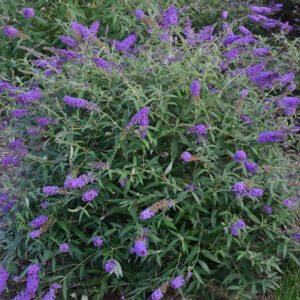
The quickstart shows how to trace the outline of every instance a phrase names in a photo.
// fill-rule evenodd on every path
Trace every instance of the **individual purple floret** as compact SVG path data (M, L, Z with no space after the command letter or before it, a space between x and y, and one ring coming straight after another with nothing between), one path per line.
M30 232L30 237L33 239L37 238L39 235L40 237L41 231L42 230L38 229Z
M197 97L198 95L199 97L200 91L200 84L198 80L193 80L190 87L191 96Z
M59 251L63 253L67 253L68 252L70 248L68 244L66 243L64 243L59 246Z
M152 212L150 208L146 208L145 210L140 213L140 219L143 220L148 219L154 216L155 214L156 213Z
M158 289L154 291L151 295L151 300L161 300L159 299L163 298L164 295L162 293L160 288L158 288Z
M241 162L245 161L247 157L245 152L243 150L240 150L236 151L236 152L234 156L234 160L237 162Z
M244 160L244 165L247 171L247 172L252 173L257 173L258 171L258 169L257 164L250 162L246 160L245 162Z
M5 25L3 30L4 34L10 38L15 38L19 36L19 31L16 29L8 25Z
M6 283L10 275L10 273L8 273L1 265L0 268L0 295L1 295L6 285Z
M107 260L105 264L105 271L109 273L112 272L116 264L116 261L113 259L109 259L111 260Z
M49 195L55 195L59 193L60 189L58 186L45 186L43 189L43 193Z
M86 191L82 196L82 200L83 202L87 202L91 201L96 197L98 196L98 191L94 189L93 189Z
M75 48L78 44L78 42L74 39L70 37L66 36L59 36L59 37L62 42L63 43L70 47Z
M142 10L136 9L135 12L136 17L140 20L146 16L144 12Z
M182 275L175 277L171 282L171 287L175 289L177 289L181 287L185 282L183 276L184 275Z
M103 240L99 237L95 237L94 239L93 237L92 243L93 241L93 245L96 247L99 247L103 244Z
M134 250L137 255L137 256L142 257L147 255L147 251L146 244L145 240L137 240L135 241Z
M163 20L162 25L164 29L167 29L173 26L178 24L178 20L177 11L175 5L171 5L168 10L163 16Z
M190 161L191 157L192 157L191 153L190 153L186 151L181 154L181 158L186 162Z
M288 207L292 207L293 205L293 203L291 199L287 198L286 197L283 201L283 205Z
M0 164L8 166L11 165L11 166L16 165L21 163L21 162L16 154L15 156L11 156L3 158L0 160Z
M144 139L147 133L149 121L148 119L148 115L150 111L150 108L146 107L145 107L140 110L132 117L130 121L126 127L126 129L129 129L133 127L134 126L139 126L142 128L138 130L139 133L141 138Z
M194 192L195 190L195 185L188 185L185 190L187 192Z
M192 272L188 272L187 276L187 280L188 280L192 277L193 273Z
M35 229L43 225L48 219L48 217L44 215L38 217L37 218L30 222L30 226Z
M258 143L264 143L277 142L284 141L287 137L284 133L280 132L263 132L262 134L261 132L258 138Z
M11 116L18 118L21 118L27 115L28 111L27 109L14 109L16 110L11 110L10 112Z
M28 19L34 16L34 9L32 8L23 8L23 13L24 17Z

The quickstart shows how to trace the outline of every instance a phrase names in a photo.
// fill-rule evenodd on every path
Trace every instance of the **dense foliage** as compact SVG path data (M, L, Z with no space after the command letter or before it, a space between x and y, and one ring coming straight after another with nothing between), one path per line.
M285 35L294 29L288 24L270 18L281 8L273 4L264 9L245 6L239 9L245 13L241 18L226 22L231 16L217 10L218 22L204 28L195 3L182 10L180 6L160 7L149 3L134 12L137 6L128 4L123 14L112 18L112 29L107 35L104 24L109 15L104 15L99 27L98 14L90 18L82 17L81 23L56 23L59 34L53 29L43 44L33 49L29 37L36 42L41 42L34 35L39 12L32 16L29 11L24 13L25 30L16 32L4 26L7 49L23 49L24 57L19 52L11 63L17 63L17 74L3 76L0 86L3 113L8 121L1 123L2 132L11 135L7 145L14 154L1 160L2 165L16 165L15 174L3 176L4 188L0 196L3 203L1 218L1 246L0 293L7 281L7 290L14 293L15 299L32 299L36 292L39 297L70 299L70 294L87 295L99 300L106 294L117 291L127 299L159 299L172 292L192 300L201 295L208 299L220 296L230 299L251 299L260 293L267 293L277 288L283 265L289 261L299 265L299 234L296 230L299 196L297 177L299 153L298 121L295 117L300 100L297 96L296 76L300 69L299 40L288 41ZM269 30L266 37L255 35L244 26L248 23ZM78 17L69 5L57 1L56 6L64 5L74 21ZM206 7L203 19L211 20ZM4 63L4 70L15 66ZM49 2L37 1L43 7ZM50 10L53 17L56 10Z

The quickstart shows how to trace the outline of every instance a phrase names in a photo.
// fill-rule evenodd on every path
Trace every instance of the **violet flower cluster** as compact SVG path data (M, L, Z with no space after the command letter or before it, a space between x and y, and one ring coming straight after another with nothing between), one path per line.
M91 201L96 197L98 196L98 191L94 189L91 189L87 191L82 195L82 200L83 202L87 202Z
M0 268L0 295L1 295L6 285L6 283L10 275L1 265Z
M27 270L27 280L26 289L21 291L19 295L18 295L12 300L29 300L35 298L35 295L38 288L39 282L39 278L38 273L42 272L41 271L40 267L38 265L34 264L30 266L29 266Z
M136 256L142 257L147 255L146 241L143 239L137 239L135 242L134 248L134 252L138 255Z
M90 183L94 182L95 178L93 177L95 176L90 173L86 174L88 175L84 174L82 175L77 178L74 178L72 174L68 175L64 183L64 189L68 189L66 190L81 188L89 183Z
M56 297L57 290L61 288L63 286L56 284L58 283L53 283L50 287L49 291L45 294L41 300L54 300Z
M258 140L257 140L259 144L265 143L278 142L286 140L287 138L286 134L285 134L282 132L263 132L259 134Z
M231 231L232 235L237 236L235 237L239 236L240 233L240 229L244 229L245 227L245 223L244 221L240 219L237 223L233 223L231 226Z
M95 247L99 247L103 244L103 240L99 237L96 237L92 239L93 244Z
M32 8L23 8L23 13L24 17L28 19L33 17L34 15L34 9Z
M148 116L150 109L151 108L145 107L141 109L131 118L131 119L127 126L126 127L127 130L130 129L135 126L139 126L140 127L138 130L140 136L143 140L146 136L147 132L149 123Z
M233 190L235 194L236 197L246 197L244 196L253 197L262 197L264 192L264 190L259 188L252 188L248 187L248 185L243 182L238 182L234 184Z
M197 142L206 142L206 140L207 140L205 136L207 133L208 126L204 124L200 124L193 127L188 130L187 131L188 134L192 134L197 136Z
M114 259L110 259L106 261L105 266L105 268L104 266L106 272L109 273L111 273L113 271L116 264L116 261Z
M79 98L76 98L68 96L64 96L63 101L69 106L79 108L84 108L88 110L99 111L99 109L96 103L87 101L87 100Z

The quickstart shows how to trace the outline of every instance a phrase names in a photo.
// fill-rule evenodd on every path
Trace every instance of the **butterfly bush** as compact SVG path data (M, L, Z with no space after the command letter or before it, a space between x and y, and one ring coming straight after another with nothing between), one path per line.
M193 299L213 297L254 299L263 293L272 293L282 275L280 269L289 261L298 261L295 255L299 248L299 229L296 225L300 198L296 162L300 159L297 150L299 127L299 53L296 42L289 42L286 36L292 32L291 25L272 18L283 8L275 3L265 7L238 2L240 16L236 17L234 6L225 11L223 5L218 8L213 19L203 17L208 8L182 7L174 3L167 7L156 6L152 3L139 3L126 15L123 10L108 24L109 15L100 21L83 18L83 24L73 20L55 29L55 35L33 48L25 47L35 35L29 30L21 40L21 32L5 24L3 38L16 52L21 45L25 54L16 63L18 71L14 77L8 72L0 83L3 123L5 149L13 152L1 158L1 169L5 169L5 182L1 196L0 226L2 243L0 277L0 290L6 286L16 299L69 299L73 293L99 299L116 290L127 299L163 299L166 295L183 296ZM35 17L30 21L22 19L33 30L38 30ZM259 28L273 34L263 38L256 34ZM28 265L26 288L20 280ZM15 276L21 277L19 282L12 281ZM21 24L11 23L16 28L22 28Z

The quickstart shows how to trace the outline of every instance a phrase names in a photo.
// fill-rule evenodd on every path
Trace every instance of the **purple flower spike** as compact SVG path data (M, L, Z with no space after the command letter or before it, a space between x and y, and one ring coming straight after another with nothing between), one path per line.
M34 9L32 8L23 8L23 13L24 17L28 19L33 17L34 15Z
M258 138L258 143L262 143L279 142L285 140L287 137L284 133L280 132L263 132L262 134L261 132Z
M98 191L94 189L93 189L86 191L82 196L82 200L83 202L87 202L91 201L96 197L98 196Z
M101 21L97 20L90 26L89 31L91 34L96 35L99 29L100 23L100 22Z
M146 242L143 240L137 240L135 241L134 250L137 255L137 256L142 257L147 255Z
M270 215L273 214L273 208L270 206L265 206L265 210L266 214Z
M146 209L140 213L140 219L142 220L149 219L155 215L155 213L150 210L152 209L148 208Z
M195 185L188 185L185 190L187 192L194 192L195 190Z
M200 91L200 84L198 80L193 80L190 87L191 96L197 97L198 95L199 97Z
M239 229L236 223L232 224L230 228L231 230L232 235L236 236L237 238L239 235Z
M148 119L148 115L150 111L150 108L146 107L145 107L140 110L132 117L130 121L126 127L126 129L129 129L133 127L134 126L139 126L141 127L138 131L141 138L144 139L147 133L149 121Z
M237 162L242 162L246 160L246 156L247 157L245 152L241 150L240 150L236 151L236 152L234 156L234 160Z
M184 275L182 275L175 277L171 282L171 287L175 289L177 289L181 287L185 282L183 276Z
M247 89L243 89L240 94L240 97L244 99L245 98L246 98L248 94L248 90Z
M70 47L75 48L78 44L76 40L67 36L59 36L59 37L62 42L63 43Z
M228 11L223 11L222 13L222 17L224 20L227 19L228 15Z
M186 162L189 162L192 156L191 153L190 153L186 151L181 154L181 158Z
M145 13L141 10L136 9L135 12L136 17L140 20L145 17Z
M116 261L113 259L109 259L111 260L107 260L105 264L105 270L108 274L109 273L113 271L116 264Z
M241 219L239 220L238 220L237 224L236 222L237 227L241 229L245 228L245 222Z
M6 283L10 275L10 273L8 273L1 265L0 268L0 295L1 295L6 285Z
M18 118L21 118L27 115L28 110L26 109L14 109L16 110L11 110L10 112L11 116Z
M175 5L171 5L167 12L164 14L163 19L163 24L162 24L164 29L167 29L173 26L178 24L178 20L177 11Z
M66 243L64 243L59 246L59 251L63 253L67 253L68 252L70 248L68 244Z
M258 172L257 165L257 164L247 161L244 161L244 165L247 171L247 172L252 173L256 173Z
M37 238L41 233L41 230L39 229L35 230L30 232L30 237L33 239Z
M158 289L154 291L151 295L151 300L160 300L164 296L161 291L159 287Z
M43 189L43 193L49 195L55 195L59 193L60 189L58 186L45 186Z
M3 30L5 35L9 37L10 38L14 38L18 37L19 33L20 32L16 29L10 26L6 25L5 25Z
M103 244L103 240L99 237L94 237L92 241L95 247L99 247Z
M30 226L35 229L43 225L48 219L48 217L44 215L38 217L37 218L30 222Z

